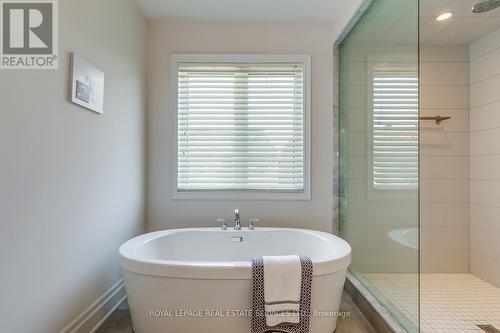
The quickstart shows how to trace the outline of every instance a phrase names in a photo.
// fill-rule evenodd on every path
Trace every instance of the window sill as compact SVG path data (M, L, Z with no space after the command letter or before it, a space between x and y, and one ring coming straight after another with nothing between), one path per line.
M173 200L214 200L234 201L239 200L262 201L276 200L287 201L304 201L312 199L308 191L295 193L287 192L262 192L258 191L252 192L216 191L197 192L193 191L194 192L176 192L172 193L171 198Z

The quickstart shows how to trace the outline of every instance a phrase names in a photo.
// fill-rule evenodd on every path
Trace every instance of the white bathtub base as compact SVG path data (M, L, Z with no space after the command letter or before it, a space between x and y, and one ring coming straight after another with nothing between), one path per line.
M124 272L125 280L133 326L135 333L163 333L167 332L186 333L202 332L207 333L234 332L250 332L250 327L251 291L252 281L247 279L230 279L226 280L206 279L194 279L148 276L130 272ZM312 293L310 332L317 333L331 333L335 330L337 318L346 274L346 270L338 272L313 277Z

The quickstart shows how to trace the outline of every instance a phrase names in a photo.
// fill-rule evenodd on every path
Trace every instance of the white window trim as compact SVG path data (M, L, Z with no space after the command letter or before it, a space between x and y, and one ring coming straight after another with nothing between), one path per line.
M171 183L171 199L176 200L293 200L311 200L311 183L310 179L311 169L310 138L311 134L310 107L311 103L310 99L311 93L311 55L295 54L253 55L227 55L205 54L172 54L170 57L170 98L171 108L170 127L172 147L170 185ZM270 63L274 62L279 63L302 63L304 70L304 155L305 159L304 168L304 191L295 193L291 192L265 191L251 190L241 191L234 190L228 191L199 191L179 192L177 183L178 145L178 128L177 124L178 106L178 71L179 63L185 62L200 62L223 63L231 62L236 63Z

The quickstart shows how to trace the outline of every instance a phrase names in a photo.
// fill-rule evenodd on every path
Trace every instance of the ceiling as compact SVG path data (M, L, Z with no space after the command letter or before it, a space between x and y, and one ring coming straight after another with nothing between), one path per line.
M134 0L147 17L151 19L205 20L248 21L321 20L335 21L339 24L338 31L345 26L363 0ZM468 45L500 27L500 8L483 14L472 14L471 7L480 0L420 0L420 43L428 45ZM378 16L381 36L388 37L387 33L394 35L392 41L400 39L404 42L411 36L411 19L403 17L401 13L411 13L410 7L416 3L412 0L383 0L380 5L381 11ZM453 12L452 18L439 22L435 20L438 15L449 11ZM373 37L376 33L372 29L366 33L370 40L374 42Z
M330 20L339 22L343 24L347 23L363 0L134 0L147 17L151 19L176 19L211 20L235 20L252 21L275 20Z
M420 0L420 40L422 44L433 45L468 45L500 27L500 7L487 13L479 14L472 13L471 7L480 0ZM436 21L436 17L445 12L453 12L452 18L440 22Z

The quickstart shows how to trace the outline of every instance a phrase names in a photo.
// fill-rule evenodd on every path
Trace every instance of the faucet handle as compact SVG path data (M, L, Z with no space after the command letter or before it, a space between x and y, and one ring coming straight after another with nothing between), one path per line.
M250 230L254 230L255 228L255 223L258 223L260 220L257 218L250 218L249 220L249 224L248 229Z
M226 218L217 218L216 221L220 224L222 224L221 227L222 230L227 230L228 226L227 228L227 223Z

